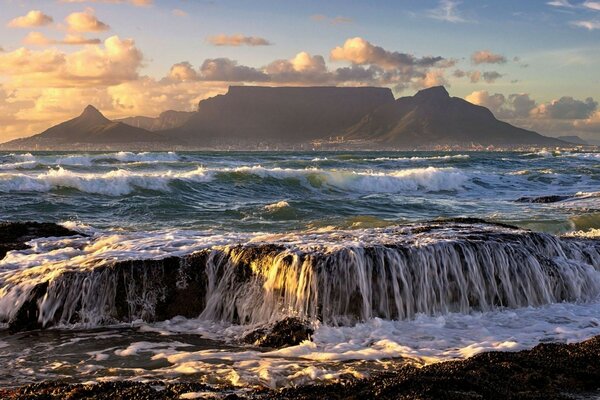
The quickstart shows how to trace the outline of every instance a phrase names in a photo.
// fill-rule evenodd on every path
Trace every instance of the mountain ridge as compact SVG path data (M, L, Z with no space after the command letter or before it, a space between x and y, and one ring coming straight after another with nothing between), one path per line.
M512 148L520 146L569 146L571 143L513 126L496 118L490 110L457 97L451 97L443 85L422 90L413 95L395 99L389 88L357 87L291 87L231 86L228 93L200 101L197 112L165 111L158 118L136 117L111 121L92 105L88 105L79 116L54 126L39 134L1 144L0 149L9 150L102 150L106 149L127 150L217 149L302 148L344 148L373 150L437 148L441 146L457 146L473 148L488 147ZM169 129L152 130L153 124L167 124Z

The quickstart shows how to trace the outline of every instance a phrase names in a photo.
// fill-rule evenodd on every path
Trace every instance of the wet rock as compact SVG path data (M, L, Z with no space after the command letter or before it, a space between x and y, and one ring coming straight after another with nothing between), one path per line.
M192 382L167 383L163 382L105 382L94 385L68 384L60 382L47 382L9 389L0 387L0 398L9 400L104 399L178 399L185 393L204 392L218 399L240 399L242 395L252 399L286 400L333 399L420 399L424 400L445 399L453 400L472 399L502 400L506 399L555 400L597 398L600 393L600 335L584 342L575 344L541 344L532 349L518 352L491 352L479 354L469 359L432 364L421 368L408 365L369 378L333 383L292 387L279 390L247 390L238 388L237 394L231 387L214 387Z
M128 400L156 400L179 399L186 393L206 393L206 397L222 399L227 396L227 392L231 388L215 388L199 383L191 382L181 383L148 382L144 383L138 382L120 381L122 382L103 382L95 384L70 384L59 382L46 382L29 385L16 389L0 389L0 398L7 400L61 400L65 399L80 400L111 400L115 399ZM214 393L218 391L222 393Z
M7 252L13 250L21 250L29 248L25 243L36 238L47 237L57 237L81 235L80 233L68 229L62 226L52 223L24 222L0 222L0 259L4 258Z
M516 200L516 202L527 203L538 203L542 204L560 202L571 198L571 196L561 195L548 195L550 196L528 197L522 197Z
M310 340L314 331L311 327L309 322L294 318L286 318L273 324L259 328L245 336L242 340L246 343L261 347L280 348L297 345L306 340Z
M31 291L25 301L8 323L10 333L16 333L16 332L33 330L42 328L42 325L39 321L39 315L40 313L38 305L39 300L45 295L48 287L48 282L42 282L44 283L37 284Z

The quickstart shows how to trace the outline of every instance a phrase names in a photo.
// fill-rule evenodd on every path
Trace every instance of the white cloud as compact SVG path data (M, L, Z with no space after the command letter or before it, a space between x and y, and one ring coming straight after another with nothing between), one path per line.
M584 28L591 31L600 29L600 20L579 20L577 21L572 21L571 24L576 27L583 28Z
M428 11L426 15L431 18L443 21L454 23L461 23L468 22L461 14L457 7L462 3L458 1L448 0L440 0L440 1L437 7Z

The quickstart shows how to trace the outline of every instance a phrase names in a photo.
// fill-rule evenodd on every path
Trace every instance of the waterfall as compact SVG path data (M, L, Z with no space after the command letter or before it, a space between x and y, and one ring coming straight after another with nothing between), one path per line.
M171 257L161 260L122 261L89 269L73 270L54 276L47 284L47 289L34 291L13 310L0 309L0 318L13 322L30 315L18 310L33 304L39 311L36 317L40 326L77 323L93 326L140 319L151 321L168 319L178 315L209 320L220 320L238 324L261 324L292 316L337 325L351 324L375 317L386 319L409 319L420 313L435 315L543 305L559 302L583 302L595 300L600 294L600 241L560 238L547 234L501 228L466 225L454 226L452 230L441 225L428 229L367 231L360 241L322 235L307 235L296 241L251 242L242 245L214 246L183 257ZM13 298L12 290L27 294L22 286L3 287L0 297Z

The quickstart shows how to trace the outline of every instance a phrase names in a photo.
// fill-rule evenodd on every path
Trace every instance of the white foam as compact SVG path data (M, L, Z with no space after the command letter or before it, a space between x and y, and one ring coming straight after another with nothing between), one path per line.
M307 184L313 187L326 186L333 188L361 192L398 192L420 190L432 192L439 191L452 191L461 190L470 178L460 170L453 168L438 168L434 167L406 169L388 172L337 170L326 170L314 168L300 169L278 168L266 168L258 165L241 167L230 170L234 172L252 174L265 178L288 179L300 179Z
M411 157L380 157L372 159L365 159L365 161L413 161L439 160L460 159L467 159L471 157L469 155L461 154L455 155L436 156L422 157L417 156Z
M224 381L239 385L261 385L276 387L317 381L336 380L345 374L360 376L368 375L369 367L360 368L365 362L390 363L400 359L421 365L448 360L466 358L485 351L515 351L530 348L542 342L558 342L569 343L584 340L600 334L600 302L589 304L553 304L541 307L467 314L453 313L442 316L419 315L412 320L392 321L375 318L351 327L317 326L312 341L305 341L296 346L265 352L253 350L209 350L189 351L160 343L151 351L153 360L165 360L171 365L160 371L174 377L180 374L219 374ZM198 334L208 338L232 341L246 333L247 328L179 318L145 326L147 331L157 331L167 335L174 333Z
M204 168L199 168L183 172L166 171L148 172L129 171L124 169L119 169L104 173L78 173L59 167L37 175L30 175L18 173L8 173L0 174L0 192L21 192L26 191L45 192L60 188L67 188L76 189L82 192L115 196L126 195L137 189L144 189L162 191L170 191L169 183L175 180L184 180L196 182L205 182L211 179Z
M290 206L288 202L286 201L280 201L278 202L266 205L264 208L265 210L270 211L275 211L279 209L285 208Z

